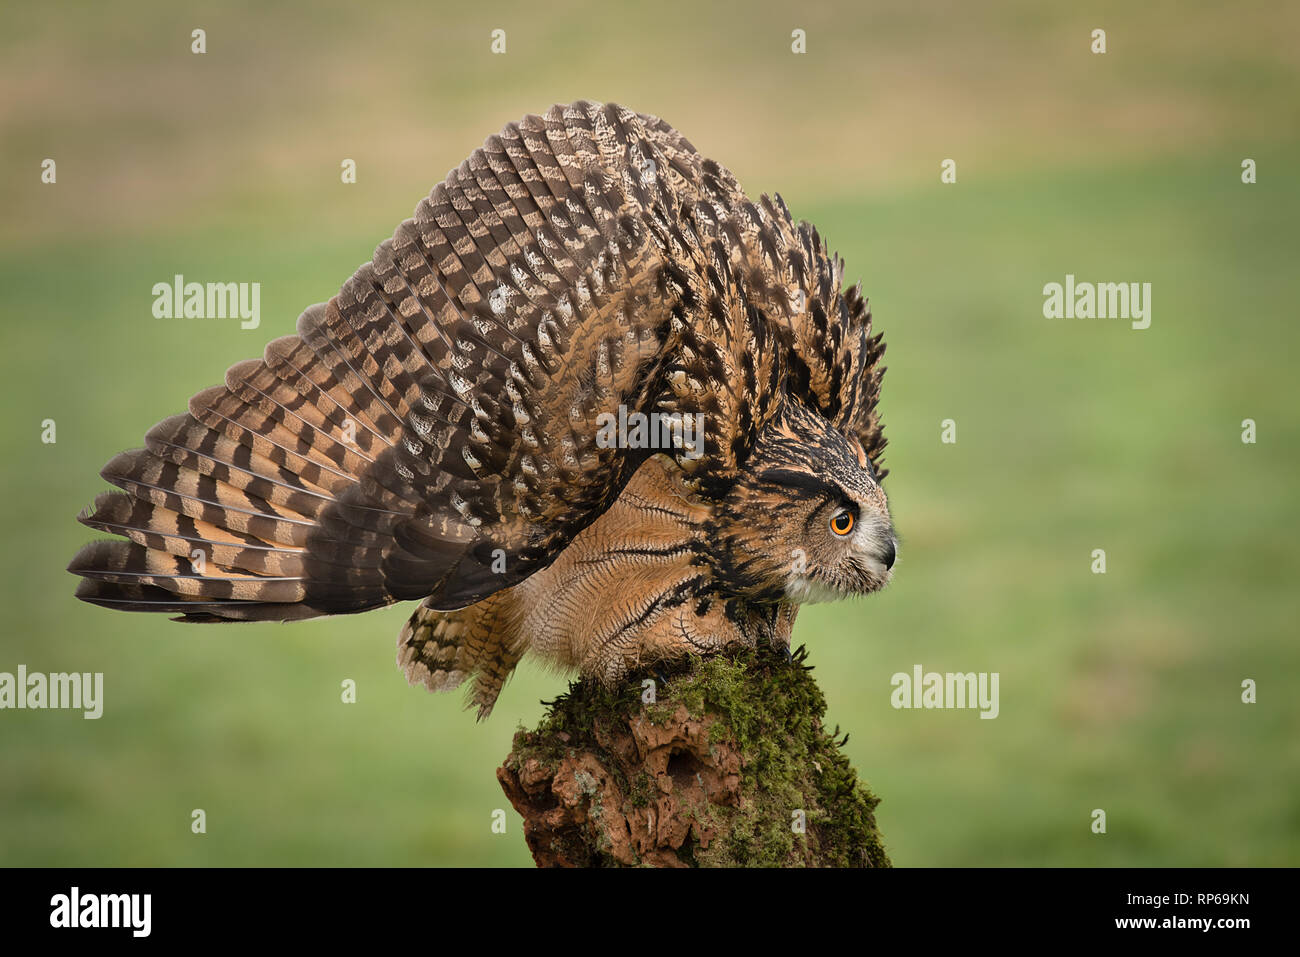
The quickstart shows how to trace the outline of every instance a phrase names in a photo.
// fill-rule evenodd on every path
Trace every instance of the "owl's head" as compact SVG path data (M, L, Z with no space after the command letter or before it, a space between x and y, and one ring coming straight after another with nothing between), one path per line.
M842 434L819 415L793 399L764 428L738 482L716 510L710 530L710 551L722 579L741 597L759 601L787 600L800 603L835 600L878 590L890 581L897 552L897 542L884 491L858 438Z

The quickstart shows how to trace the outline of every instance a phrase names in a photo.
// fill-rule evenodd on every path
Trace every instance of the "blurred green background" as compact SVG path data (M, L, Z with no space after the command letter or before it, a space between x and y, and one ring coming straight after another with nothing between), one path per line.
M430 4L7 4L0 16L0 378L4 390L0 671L104 671L105 714L96 722L70 711L0 711L0 864L529 865L514 810L505 835L491 833L492 810L508 806L493 776L518 724L532 725L565 679L525 664L483 726L452 696L408 688L394 664L394 639L411 606L303 624L195 627L78 604L64 566L90 533L73 520L99 490L101 464L292 324L303 306L327 299L444 174L507 120L577 98L614 100L664 117L756 194L780 190L797 217L813 220L863 285L888 344L884 398L889 492L903 544L894 585L868 600L805 609L796 625L857 769L883 799L878 820L897 865L1293 865L1300 861L1300 657L1297 634L1297 415L1300 7L1284 3L1004 3L722 4L501 3L441 10ZM150 286L172 277L262 282L262 325L152 318ZM1071 272L1083 280L1152 282L1153 324L1042 318L1042 286ZM919 663L928 671L999 671L1002 713L893 710L889 676ZM57 185L39 182L43 158L57 160ZM358 183L340 184L342 159L357 160ZM1258 704L1240 702L1242 679L1258 681ZM507 30L507 53L488 52L493 28ZM191 809L207 811L207 834L190 833ZM1090 53L1092 29L1107 30L1107 54ZM1108 573L1090 573L1092 549L1106 549ZM940 443L940 421L957 421L957 444ZM1245 157L1258 162L1258 184L1239 181ZM357 681L357 704L340 703L342 679ZM1094 807L1108 812L1107 834L1089 830ZM807 54L791 54L792 29L807 31ZM1258 422L1258 443L1241 443L1242 419ZM202 27L208 53L191 54L191 30ZM956 185L938 179L945 158L957 161ZM39 441L45 418L57 421L57 443Z

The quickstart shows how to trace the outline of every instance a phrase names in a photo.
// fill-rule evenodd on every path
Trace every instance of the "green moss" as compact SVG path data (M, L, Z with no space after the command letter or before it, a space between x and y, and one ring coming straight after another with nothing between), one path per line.
M874 820L874 809L878 801L860 781L836 740L821 726L827 703L804 664L803 648L790 659L764 651L745 652L732 658L716 657L699 663L693 672L665 687L663 697L683 701L694 717L714 716L717 720L710 734L711 741L733 740L745 758L742 773L742 800L740 809L713 808L715 819L727 836L722 848L711 847L697 855L701 863L765 866L807 863L851 865L888 863ZM795 830L796 811L802 811L804 833Z
M646 771L642 770L635 776L630 793L630 800L633 807L644 808L651 805L655 797L654 782Z

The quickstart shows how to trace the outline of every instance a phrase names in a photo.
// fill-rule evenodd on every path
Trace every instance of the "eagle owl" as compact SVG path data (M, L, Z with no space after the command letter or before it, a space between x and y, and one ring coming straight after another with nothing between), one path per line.
M327 303L306 308L295 329L189 400L188 412L155 424L140 448L112 458L100 474L120 491L101 494L78 520L116 538L89 543L72 561L80 599L111 608L169 613L191 622L303 619L422 599L398 640L398 660L410 683L447 691L471 679L469 704L487 715L508 676L526 651L610 684L639 667L761 641L787 646L799 604L872 592L888 583L897 548L879 466L884 441L877 411L884 348L859 289L842 286L842 266L808 223L794 223L780 196L750 202L733 176L660 119L612 104L577 102L509 125L450 173Z

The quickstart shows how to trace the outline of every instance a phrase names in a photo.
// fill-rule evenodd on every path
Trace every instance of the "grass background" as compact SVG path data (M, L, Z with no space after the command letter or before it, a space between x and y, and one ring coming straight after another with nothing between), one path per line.
M903 541L895 584L870 600L804 609L797 626L857 768L883 798L878 819L897 865L1293 865L1300 861L1300 668L1297 640L1297 246L1300 65L1293 50L1300 13L1284 4L901 3L743 5L502 4L448 13L424 4L49 4L6 7L0 17L0 377L4 389L0 671L104 671L105 717L87 722L76 712L0 711L0 864L530 864L513 810L505 836L490 832L492 810L507 806L493 776L517 725L532 725L564 679L525 664L483 726L449 697L408 688L393 664L395 635L411 606L316 622L203 628L78 604L64 566L88 534L73 517L102 488L97 468L232 365L291 329L302 307L326 299L448 169L506 121L572 98L611 99L664 116L756 194L780 190L796 215L814 221L862 282L887 342L887 487ZM262 325L152 319L150 286L179 272L195 279L262 282ZM1043 319L1041 286L1070 272L1083 280L1152 282L1153 325L1140 333L1121 321ZM1002 713L893 710L889 676L919 663L928 670L999 671ZM358 161L358 184L339 184L342 158ZM39 183L40 161L58 160L57 185ZM489 31L507 30L507 54L489 54ZM207 29L208 54L188 52L193 28ZM939 163L957 160L958 184L939 184ZM1258 161L1259 183L1240 183L1242 158ZM1240 703L1242 679L1258 681L1259 703ZM1108 573L1090 574L1092 548L1106 549ZM191 809L207 811L208 834L190 833ZM1107 29L1108 53L1088 52L1095 27ZM1090 833L1091 809L1107 810L1107 834ZM807 30L807 54L789 52L793 28ZM357 681L358 703L340 704L342 679ZM1242 419L1258 422L1258 443L1240 442ZM57 420L57 443L39 441L44 418ZM957 421L957 444L939 442L945 418Z

